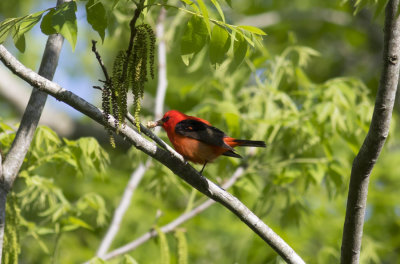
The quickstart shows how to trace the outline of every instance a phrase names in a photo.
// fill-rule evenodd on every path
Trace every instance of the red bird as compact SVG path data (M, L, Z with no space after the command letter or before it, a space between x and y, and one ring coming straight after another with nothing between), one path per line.
M167 133L169 139L177 152L181 154L185 159L198 164L204 164L203 168L201 169L200 174L202 173L207 163L214 161L218 156L223 155L238 158L243 158L232 149L237 146L266 147L265 141L257 141L236 139L228 136L222 131L217 128L212 126L209 122L203 119L186 115L176 110L170 110L164 114L163 118L156 123L157 126L162 126Z

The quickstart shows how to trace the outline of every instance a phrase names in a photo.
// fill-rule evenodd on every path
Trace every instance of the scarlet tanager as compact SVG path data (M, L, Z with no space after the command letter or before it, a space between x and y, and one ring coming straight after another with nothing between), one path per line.
M207 163L214 161L218 156L223 155L238 158L243 158L232 149L237 146L266 147L265 141L257 141L237 139L227 136L224 132L213 126L206 120L192 116L186 115L176 110L171 110L166 112L161 120L148 125L149 127L162 126L167 133L169 139L177 152L181 154L186 160L196 163L204 165L200 173L202 173Z

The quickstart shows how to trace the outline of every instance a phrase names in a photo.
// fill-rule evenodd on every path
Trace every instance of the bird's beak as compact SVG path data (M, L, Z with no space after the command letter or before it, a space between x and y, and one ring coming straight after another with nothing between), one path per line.
M164 122L161 118L160 120L156 121L156 126L162 126Z

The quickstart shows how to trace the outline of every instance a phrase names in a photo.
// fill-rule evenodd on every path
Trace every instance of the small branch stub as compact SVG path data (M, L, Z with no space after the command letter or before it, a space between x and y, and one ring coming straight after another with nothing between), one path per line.
M152 129L150 128L154 128L159 124L155 121L148 121L146 125L147 128Z

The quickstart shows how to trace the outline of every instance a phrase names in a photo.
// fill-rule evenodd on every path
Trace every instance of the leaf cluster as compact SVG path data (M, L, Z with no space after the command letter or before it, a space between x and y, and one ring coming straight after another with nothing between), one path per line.
M199 1L195 2L190 0L183 1L190 9L183 9L185 12L193 14L187 23L181 39L181 54L183 62L188 66L195 55L200 52L207 43L209 43L209 58L212 65L220 65L225 59L228 52L232 53L235 60L231 61L234 69L243 61L248 49L248 45L255 47L256 44L262 46L261 42L262 38L266 33L261 29L251 26L244 26L242 25L236 26L226 23L225 18L218 0L211 1L213 5L216 9L222 21L210 18L209 10L203 1Z
M39 127L36 132L31 147L16 183L15 194L11 194L8 200L7 209L11 210L8 215L11 220L7 221L9 225L9 241L10 249L7 254L14 254L9 258L17 258L19 244L15 237L22 236L21 242L30 237L36 240L43 251L48 254L52 251L43 240L50 235L56 236L82 228L92 230L106 223L107 212L104 199L94 192L80 194L79 185L73 182L80 178L103 177L109 161L108 155L93 138L81 138L75 141L65 139L61 140L53 131L46 127ZM2 131L1 146L7 148L15 132L12 128L1 123ZM69 183L70 188L61 188L65 183ZM58 245L53 245L55 250Z
M24 16L15 18L8 18L0 23L0 44L6 40L7 36L11 34L15 45L20 52L24 52L26 47L25 34L32 29L35 25L41 21L40 26L42 33L46 35L60 33L71 45L73 50L75 49L77 38L78 28L76 15L77 7L76 1L69 1L55 7ZM86 5L87 20L94 30L98 32L102 40L104 40L107 23L106 11L104 5L99 0L89 0ZM42 15L47 12L44 16Z

